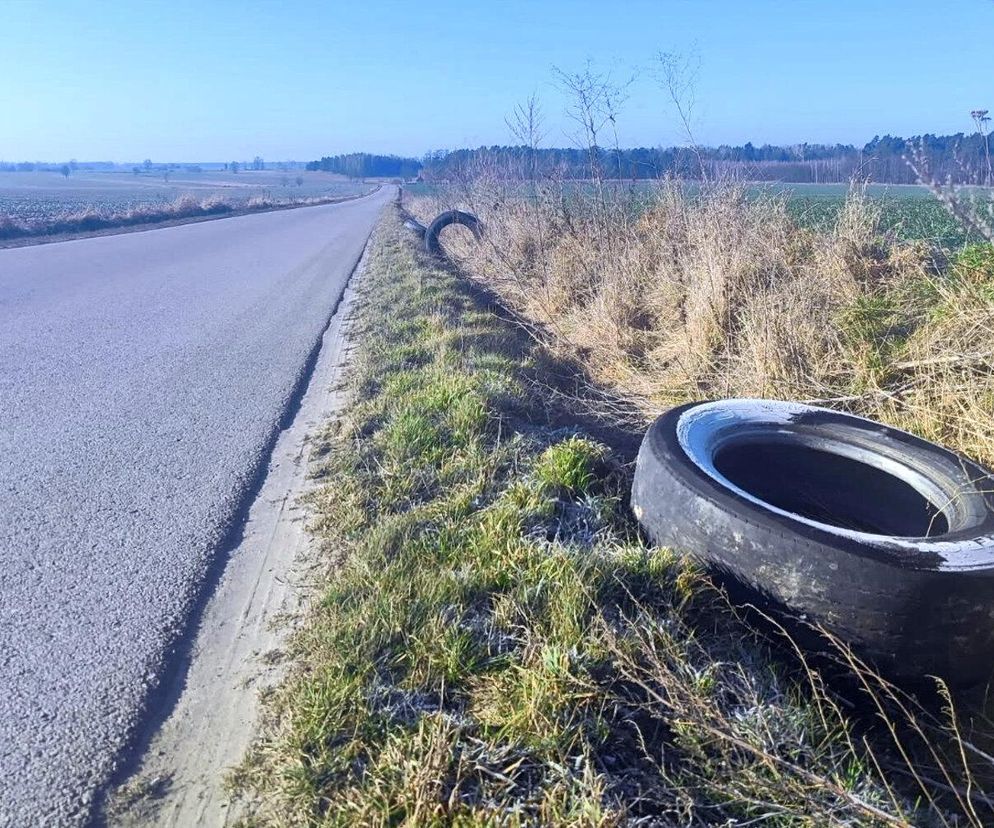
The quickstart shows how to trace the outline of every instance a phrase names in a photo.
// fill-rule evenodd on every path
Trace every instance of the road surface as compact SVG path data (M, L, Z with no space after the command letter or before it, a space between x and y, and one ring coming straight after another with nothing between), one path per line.
M273 212L149 231L0 251L0 780L0 825L84 824L145 714L146 701L169 665L169 649L183 632L215 563L234 539L243 508L376 218L395 192L388 187L371 196L337 205Z

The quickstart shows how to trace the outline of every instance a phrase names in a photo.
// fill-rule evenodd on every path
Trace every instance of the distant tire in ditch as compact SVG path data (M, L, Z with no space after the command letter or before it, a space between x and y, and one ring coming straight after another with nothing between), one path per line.
M444 253L439 240L439 236L442 230L452 224L460 224L470 229L477 241L482 240L483 234L482 224L473 214L458 210L450 210L442 213L433 220L426 230L424 237L426 251L433 255L440 255Z
M403 226L422 239L424 238L427 228L415 219L409 218L403 221Z
M956 685L990 680L994 665L994 479L991 472L963 457L911 434L862 418L802 404L741 399L686 404L661 415L648 430L638 456L631 506L653 542L690 553L719 572L751 588L791 615L819 623L893 675L908 677L937 675Z

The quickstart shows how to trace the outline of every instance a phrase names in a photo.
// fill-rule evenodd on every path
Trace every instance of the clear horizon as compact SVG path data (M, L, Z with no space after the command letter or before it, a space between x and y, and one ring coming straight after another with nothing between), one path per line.
M971 132L970 109L993 108L985 33L994 32L994 2L954 0L941 6L920 0L901 4L794 1L787 12L777 2L631 2L612 9L589 2L508 3L470 8L446 0L418 7L381 0L358 6L297 0L286 3L107 2L98 9L83 0L14 0L4 8L5 46L0 58L1 160L18 161L213 162L252 159L304 161L354 151L419 157L433 149L513 143L504 119L518 103L535 93L545 115L545 146L573 144L563 96L553 81L553 67L576 72L588 62L620 83L634 77L618 119L619 142L625 146L670 146L685 142L671 103L653 79L648 65L659 50L700 57L693 130L701 144L864 144L875 135Z

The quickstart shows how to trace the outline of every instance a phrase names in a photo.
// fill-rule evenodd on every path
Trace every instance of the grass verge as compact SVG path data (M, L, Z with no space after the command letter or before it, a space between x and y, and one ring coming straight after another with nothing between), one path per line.
M315 529L327 542L329 567L309 616L291 644L296 667L288 681L268 699L264 733L231 781L254 804L251 825L745 825L907 824L948 817L933 800L937 787L921 781L904 784L907 767L920 768L904 728L882 727L882 737L851 719L814 670L778 660L762 637L741 623L706 577L667 552L646 548L627 513L628 457L578 429L562 427L563 415L540 389L558 369L521 330L497 315L466 280L419 259L394 215L378 228L360 290L352 409L327 429L319 473L325 482L314 497Z

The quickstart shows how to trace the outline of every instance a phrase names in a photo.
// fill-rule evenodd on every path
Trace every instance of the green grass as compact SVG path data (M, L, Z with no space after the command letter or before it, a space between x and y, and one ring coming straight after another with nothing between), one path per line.
M293 674L268 701L264 733L231 781L255 807L251 825L727 825L759 820L765 825L900 824L921 815L925 795L894 791L887 750L874 755L815 672L788 667L757 634L740 622L705 576L670 553L645 546L626 507L631 459L563 422L540 388L552 368L548 358L456 275L419 261L395 216L379 228L362 284L351 410L326 430L313 507L314 529L325 541L329 565L311 610L292 642Z

